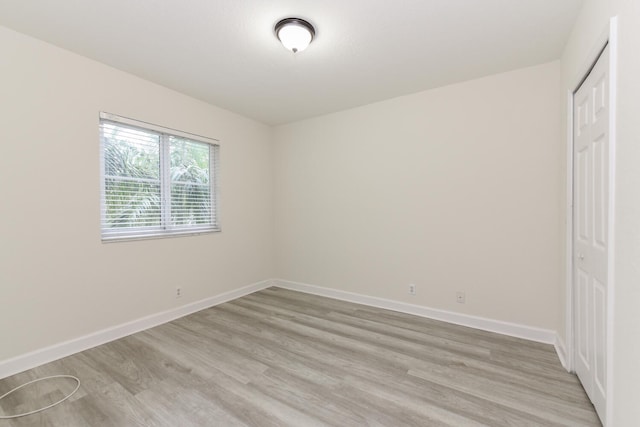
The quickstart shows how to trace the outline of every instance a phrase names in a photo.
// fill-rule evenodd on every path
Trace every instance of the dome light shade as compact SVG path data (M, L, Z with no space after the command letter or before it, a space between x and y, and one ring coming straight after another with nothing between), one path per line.
M275 33L278 38L285 47L295 53L305 50L313 39L315 35L315 28L308 22L299 18L285 18L277 23L275 27Z

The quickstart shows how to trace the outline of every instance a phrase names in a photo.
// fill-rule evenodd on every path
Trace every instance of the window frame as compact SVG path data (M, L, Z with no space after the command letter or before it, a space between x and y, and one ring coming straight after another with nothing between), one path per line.
M100 111L99 117L100 165L100 230L102 242L112 242L186 236L220 232L219 197L218 181L220 149L219 140L112 114ZM103 123L109 123L127 128L131 128L157 135L159 142L159 171L160 193L160 225L154 226L111 228L106 227L106 215L107 211L106 200L105 140L102 129ZM170 141L171 137L188 140L193 142L207 144L209 148L209 185L211 209L209 224L171 226L171 191L172 183L170 171Z

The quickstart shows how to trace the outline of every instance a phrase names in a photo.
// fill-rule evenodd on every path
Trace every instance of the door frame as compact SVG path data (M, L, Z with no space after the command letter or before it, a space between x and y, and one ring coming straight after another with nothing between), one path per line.
M615 283L614 278L614 267L615 173L616 122L617 54L618 49L617 30L617 17L612 17L584 61L579 72L570 82L570 88L567 92L567 130L566 221L566 284L565 331L566 343L560 343L560 347L564 344L566 351L563 363L566 369L571 372L575 372L575 349L574 298L573 225L573 195L574 164L573 160L574 142L574 95L589 74L605 47L609 46L609 169L608 231L609 245L608 255L607 312L607 322L606 359L607 363L606 406L606 417L604 425L611 425L613 412L613 340L614 300Z

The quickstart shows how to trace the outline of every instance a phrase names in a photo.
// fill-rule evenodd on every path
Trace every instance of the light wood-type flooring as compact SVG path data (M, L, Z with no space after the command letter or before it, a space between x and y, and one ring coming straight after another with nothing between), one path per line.
M471 329L409 315L276 288L270 288L5 379L0 380L0 394L33 378L57 374L75 374L83 383L74 397L45 412L9 421L0 420L0 426L296 426L574 426L600 426L595 413L576 377L563 370L552 346ZM61 379L30 386L0 402L0 414L23 412L58 400L75 387L74 381Z

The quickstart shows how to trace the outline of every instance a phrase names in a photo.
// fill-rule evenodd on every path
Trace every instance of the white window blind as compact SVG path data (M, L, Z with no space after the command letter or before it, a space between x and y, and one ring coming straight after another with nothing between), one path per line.
M140 238L219 231L217 207L217 175L219 146L210 139L105 113L100 113L100 125L102 180L101 203L101 222L102 240L110 240Z

